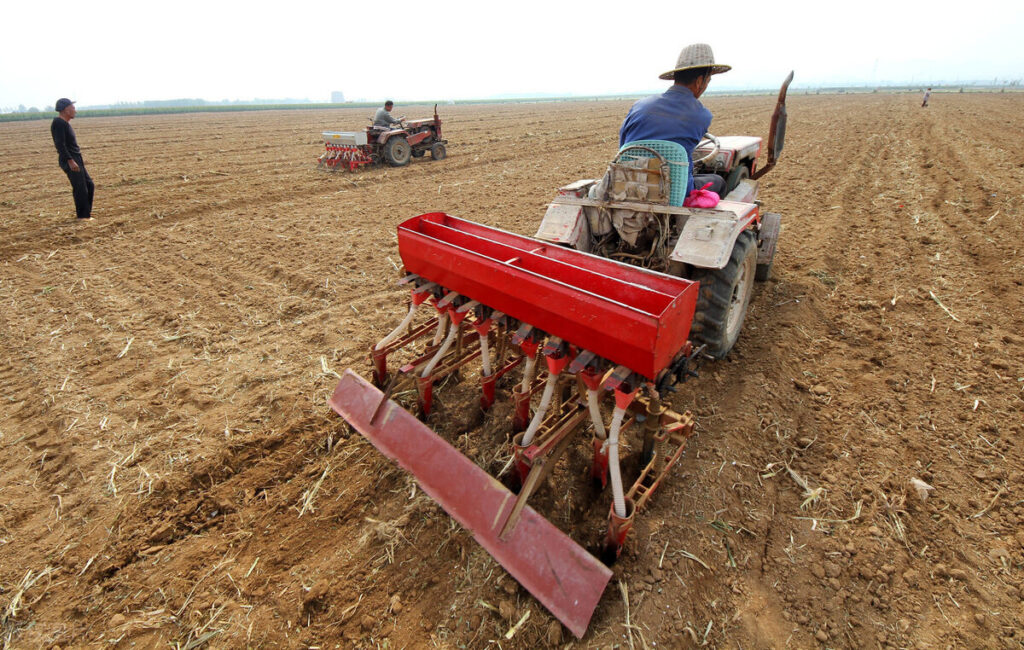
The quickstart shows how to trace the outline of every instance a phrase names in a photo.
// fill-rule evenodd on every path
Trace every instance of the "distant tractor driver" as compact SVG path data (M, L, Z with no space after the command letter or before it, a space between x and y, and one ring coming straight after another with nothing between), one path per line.
M662 140L675 142L683 146L686 151L689 163L687 195L696 187L700 188L708 182L712 182L711 190L720 194L724 186L724 179L716 174L693 175L693 151L711 126L712 114L698 99L708 87L712 75L719 74L730 70L732 66L715 64L711 46L700 43L686 46L681 52L674 69L660 75L659 79L675 81L673 85L664 93L647 97L636 102L631 108L620 129L620 145L639 140Z
M401 118L393 118L390 113L394 105L393 101L387 100L382 108L378 108L374 116L373 125L376 128L381 128L388 129L392 124L401 124Z

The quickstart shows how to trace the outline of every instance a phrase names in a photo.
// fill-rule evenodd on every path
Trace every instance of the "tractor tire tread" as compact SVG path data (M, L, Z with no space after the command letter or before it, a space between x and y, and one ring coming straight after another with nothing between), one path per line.
M395 167L399 167L407 165L411 159L411 148L407 140L404 136L397 135L390 137L383 147L383 151L384 157L388 164Z
M724 358L735 344L742 326L742 319L737 325L733 333L727 331L732 305L734 289L739 281L745 264L751 277L745 279L748 284L746 301L742 305L744 318L749 301L750 289L753 281L754 265L748 258L756 260L756 242L752 233L744 231L737 239L727 264L721 269L694 269L691 278L700 282L696 310L691 332L696 340L707 345L707 353L717 358Z

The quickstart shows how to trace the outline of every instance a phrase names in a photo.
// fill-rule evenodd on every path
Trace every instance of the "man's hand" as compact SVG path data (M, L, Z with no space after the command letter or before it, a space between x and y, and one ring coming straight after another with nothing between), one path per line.
M79 172L80 168L78 164L75 160L71 159L69 161L69 168L74 172Z

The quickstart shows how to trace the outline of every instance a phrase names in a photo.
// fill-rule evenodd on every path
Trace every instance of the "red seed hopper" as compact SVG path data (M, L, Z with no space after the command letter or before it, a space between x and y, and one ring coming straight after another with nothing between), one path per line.
M346 370L330 401L332 408L390 458L414 475L425 491L474 536L534 596L578 637L583 635L611 573L604 563L618 557L634 519L684 450L694 425L691 414L674 412L662 403L663 392L692 373L696 354L687 340L697 298L698 284L438 213L410 218L398 227L399 250L407 275L400 281L410 289L409 310L400 324L371 349L373 384ZM512 444L508 452L511 489L471 461L421 421L432 412L435 385L447 377L481 382L480 408L488 410L501 393L513 401ZM599 560L526 504L531 495L556 477L555 464L573 444L585 447L593 462L577 470L612 491L608 526ZM620 445L639 455L639 472L627 489L620 466ZM418 396L409 412L389 397L406 393Z

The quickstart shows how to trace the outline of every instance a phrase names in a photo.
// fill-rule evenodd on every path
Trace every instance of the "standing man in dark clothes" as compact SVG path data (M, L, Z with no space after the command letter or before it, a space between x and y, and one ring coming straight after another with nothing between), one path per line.
M73 195L78 219L90 219L94 193L94 184L85 167L84 161L74 132L69 121L76 116L76 109L73 100L62 98L56 101L55 109L59 114L51 122L51 132L59 157L59 165L68 177L73 189Z

